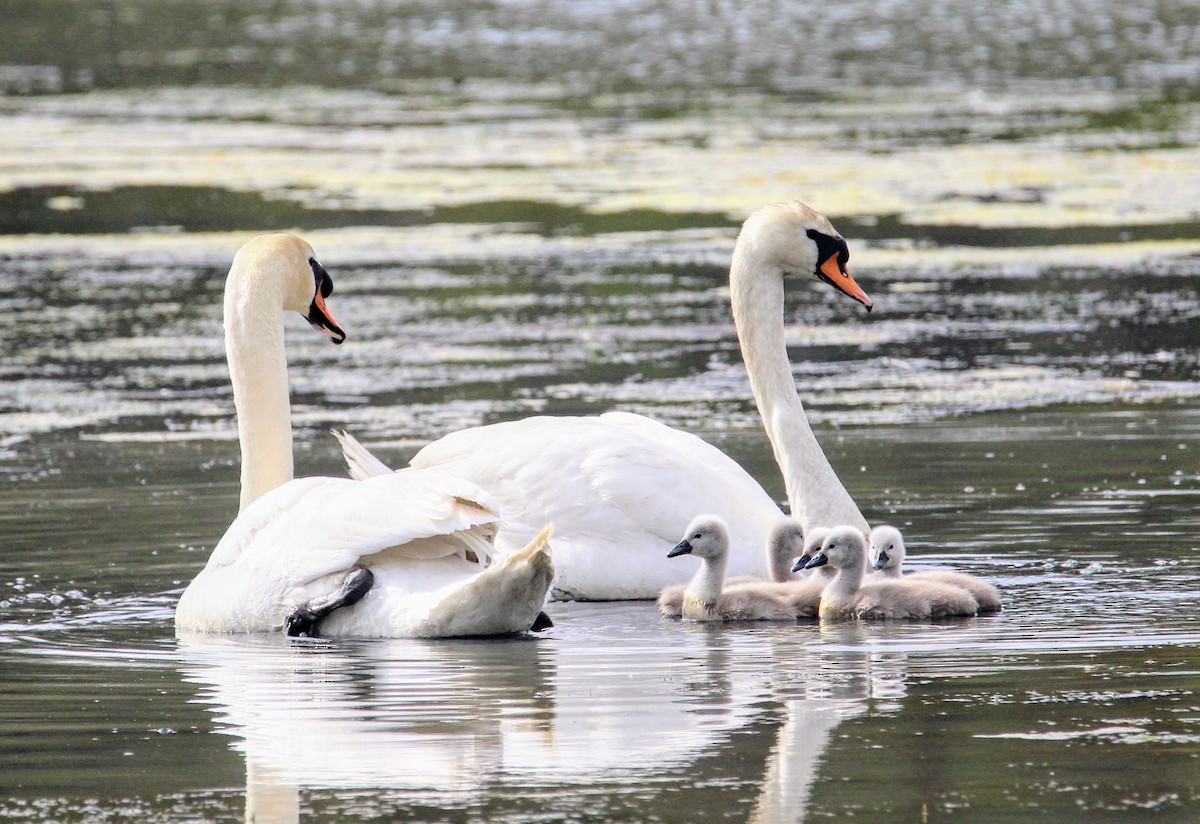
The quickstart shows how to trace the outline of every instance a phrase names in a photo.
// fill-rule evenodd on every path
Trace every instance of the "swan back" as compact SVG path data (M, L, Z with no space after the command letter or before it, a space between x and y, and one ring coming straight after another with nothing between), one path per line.
M766 574L764 546L769 525L782 516L778 506L753 478L731 458L696 436L670 428L640 415L608 413L595 417L533 417L454 432L423 448L409 463L416 467L435 467L471 480L497 497L504 521L497 543L504 549L522 545L546 521L554 521L555 597L560 599L605 600L656 597L663 588L681 581L683 564L665 562L663 548L678 540L694 516L705 510L720 515L730 530L728 569L731 575Z

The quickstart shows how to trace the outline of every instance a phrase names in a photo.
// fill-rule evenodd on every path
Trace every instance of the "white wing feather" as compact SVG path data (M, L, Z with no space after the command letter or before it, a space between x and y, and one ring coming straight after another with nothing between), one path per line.
M356 480L364 480L368 478L388 474L392 472L390 468L376 457L353 436L343 430L330 430L338 440L348 467L350 477Z
M470 483L443 473L408 470L360 481L322 477L296 479L264 495L239 515L213 552L210 563L219 566L237 562L251 568L273 567L280 576L302 584L335 572L348 570L365 556L389 552L412 558L427 558L453 554L465 545L441 540L451 536L476 534L466 542L482 561L492 554L487 540L498 518L495 503ZM441 543L445 551L433 549Z

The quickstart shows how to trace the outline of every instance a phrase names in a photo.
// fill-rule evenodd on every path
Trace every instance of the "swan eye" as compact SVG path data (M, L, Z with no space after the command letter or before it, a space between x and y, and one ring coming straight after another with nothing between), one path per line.
M701 533L696 533L692 538L691 540L698 540L702 537Z

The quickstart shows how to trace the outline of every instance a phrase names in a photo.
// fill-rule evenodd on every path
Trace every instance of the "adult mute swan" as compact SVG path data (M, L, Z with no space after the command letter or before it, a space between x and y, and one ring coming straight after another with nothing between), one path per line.
M678 573L663 561L659 547L682 533L689 520L702 512L717 515L730 526L729 574L766 576L763 551L769 527L782 516L778 507L750 475L724 453L697 437L636 414L613 412L594 417L537 417L474 428L447 435L419 451L410 462L412 467L439 468L477 484L497 498L504 516L497 543L502 548L523 544L543 522L555 522L553 597L568 600L650 599L677 580ZM792 381L783 328L783 281L788 275L822 280L870 309L871 301L847 272L847 244L823 215L798 202L766 206L747 218L736 242L730 272L733 316L754 395L783 474L793 514L800 518L805 530L847 523L869 528L815 440ZM352 477L366 478L389 470L352 437L340 434Z
M975 576L951 570L934 569L903 573L903 566L906 555L906 547L900 530L891 525L879 525L871 533L872 567L884 577L909 581L930 580L967 590L977 600L980 613L996 612L1003 609L999 593L995 586Z
M974 598L964 590L930 581L922 582L877 578L863 583L868 551L868 536L855 527L843 526L830 530L821 549L806 566L814 568L827 564L837 569L837 576L826 587L820 600L819 617L823 620L853 619L866 620L893 619L922 619L975 615L979 607Z
M872 302L852 278L846 266L849 254L846 242L823 215L799 202L765 206L747 218L735 246L730 274L731 308L752 391L784 480L792 517L799 520L806 536L816 529L850 525L868 531L868 524L832 468L813 433L793 381L784 332L784 278L791 276L815 276L871 309Z
M278 234L253 238L236 254L226 282L224 309L226 351L231 374L242 457L241 511L176 605L176 629L181 632L263 632L285 628L290 635L443 636L506 634L528 630L539 614L554 571L547 549L548 529L543 529L524 550L499 558L492 544L498 521L496 502L469 481L434 470L406 470L362 481L325 477L292 480L292 441L284 340L283 312L301 311L313 326L340 344L346 337L325 304L333 283L307 243L294 235Z
M681 606L681 617L699 621L780 621L793 620L795 615L791 606L771 588L779 586L771 582L747 583L725 589L724 585L729 546L729 533L726 524L717 516L701 515L688 525L684 538L667 553L668 559L688 554L702 559L701 567L686 588Z

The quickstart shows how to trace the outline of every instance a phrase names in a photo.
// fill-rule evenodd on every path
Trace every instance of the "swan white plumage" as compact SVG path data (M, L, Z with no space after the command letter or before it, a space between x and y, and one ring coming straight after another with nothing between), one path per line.
M822 593L819 615L822 620L855 619L866 620L889 619L923 619L975 615L978 609L976 600L967 591L930 581L922 582L878 578L863 583L868 553L868 536L855 527L843 526L832 529L826 537L821 550L809 563L810 568L827 564L837 569L837 575Z
M760 485L734 461L700 438L635 414L613 412L594 417L537 417L454 432L423 448L411 461L413 467L439 468L472 481L496 497L505 517L496 543L503 548L523 544L542 522L554 521L555 598L589 600L653 598L679 574L663 561L658 547L682 533L690 518L703 512L719 515L731 528L730 574L765 576L764 551L768 529L782 514ZM805 531L849 522L869 528L815 440L793 384L783 328L783 281L788 275L821 279L869 308L872 303L847 272L847 244L824 216L798 202L765 207L748 217L737 240L730 270L733 315L753 392L784 477L792 512L803 522ZM353 477L367 477L387 469L360 444L345 435L343 446Z
M280 234L253 238L236 254L227 279L224 304L226 348L233 388L242 456L242 509L201 570L182 595L176 609L176 629L185 632L256 632L277 630L302 610L315 610L322 634L373 636L445 636L507 634L528 629L541 609L553 572L547 545L548 529L537 534L527 548L500 558L492 546L499 518L495 501L469 481L434 470L406 470L362 481L321 477L292 480L292 441L282 313L295 309L339 344L346 336L323 303L333 285L308 244L294 235ZM354 607L335 610L344 600Z
M929 580L965 589L977 600L980 613L1001 611L1002 604L997 587L975 576L951 570L935 569L904 573L903 566L906 555L906 547L900 530L891 525L879 525L871 533L871 555L872 567L881 575L888 578L902 578L906 580Z
M668 559L689 553L702 560L701 566L685 590L680 617L700 621L783 621L795 619L793 608L773 589L778 586L772 582L746 583L726 588L724 584L729 548L729 534L727 526L719 517L703 514L690 522L685 532L685 536L667 555Z
M849 524L867 532L869 526L827 459L810 426L794 382L784 334L784 278L791 276L819 278L871 309L872 302L853 280L847 268L849 252L845 241L824 215L799 202L766 206L748 217L735 245L730 273L731 309L751 387L778 465L783 475L792 516L799 520L806 535L817 529Z

